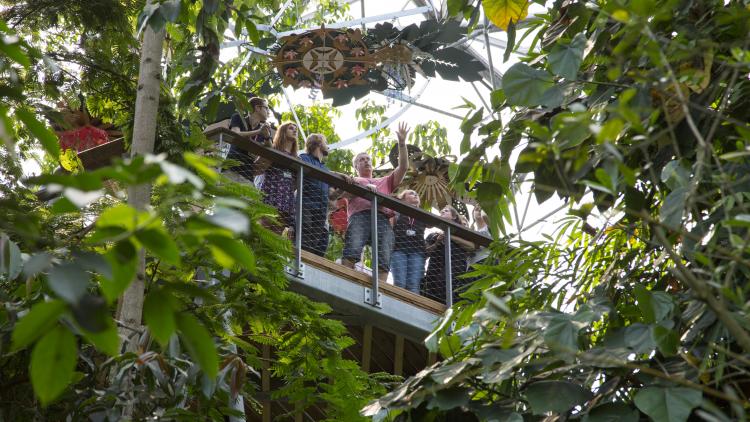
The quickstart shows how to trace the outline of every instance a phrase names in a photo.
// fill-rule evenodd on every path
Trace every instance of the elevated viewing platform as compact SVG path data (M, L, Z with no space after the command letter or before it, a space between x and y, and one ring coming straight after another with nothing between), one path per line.
M364 326L371 325L421 344L454 297L454 272L450 268L455 259L446 259L440 280L434 280L441 291L437 296L427 297L383 281L383 275L366 267L363 272L333 261L331 256L320 256L307 250L302 244L302 234L306 230L302 227L304 206L300 195L295 197L296 205L294 248L296 260L288 270L291 288L315 300L327 303L333 308L335 316L341 318L345 323ZM472 243L478 248L487 247L491 241L489 237L471 230L460 224L435 215L396 199L356 184L350 184L341 176L315 167L297 158L248 140L225 128L220 127L207 130L204 135L217 142L234 145L252 155L261 157L271 162L273 167L287 169L294 174L297 192L304 191L309 181L321 181L332 187L353 196L365 197L373 203L371 211L387 209L409 217L430 227L441 230L446 238L444 250L445 257L451 257L451 235ZM377 268L378 242L370 247L370 267ZM377 238L377 224L371 224L373 238ZM442 297L442 301L434 299L438 296Z

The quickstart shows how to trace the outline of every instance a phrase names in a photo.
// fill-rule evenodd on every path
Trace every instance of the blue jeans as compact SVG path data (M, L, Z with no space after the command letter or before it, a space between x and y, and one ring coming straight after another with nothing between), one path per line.
M366 244L371 244L371 210L368 209L354 214L349 217L348 225L345 237L345 243L343 253L343 258L356 262L360 259L361 252ZM394 236L392 227L387 217L382 213L378 213L376 222L377 226L378 256L379 268L387 273L389 269L391 254L394 244Z
M419 251L407 251L395 250L391 256L391 271L395 285L406 289L416 294L419 294L420 282L424 274L425 264L425 256L423 252Z

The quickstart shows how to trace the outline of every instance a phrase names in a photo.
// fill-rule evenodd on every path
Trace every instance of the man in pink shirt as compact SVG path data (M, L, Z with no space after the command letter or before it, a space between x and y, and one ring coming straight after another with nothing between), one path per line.
M409 129L403 121L399 126L397 131L399 155L398 166L387 176L379 178L372 178L372 158L366 153L361 153L356 156L353 163L359 177L354 177L355 182L377 192L389 195L393 193L401 182L408 168L408 154L405 142ZM371 201L361 197L354 197L349 199L348 206L348 225L345 237L345 242L342 263L352 269L359 259L364 246L371 243ZM379 277L383 282L388 277L390 258L394 242L393 229L388 219L393 215L392 211L380 206L377 215L377 233L378 247Z

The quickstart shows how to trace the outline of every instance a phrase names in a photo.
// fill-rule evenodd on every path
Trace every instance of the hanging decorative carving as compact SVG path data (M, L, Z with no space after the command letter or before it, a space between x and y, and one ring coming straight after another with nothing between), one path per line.
M404 189L410 189L415 191L419 194L422 204L439 209L449 204L453 206L462 215L468 218L467 203L474 203L472 199L460 197L450 185L449 166L456 161L456 157L452 155L441 157L433 157L422 152L420 148L414 145L407 144L407 149L409 156L409 169L400 186ZM389 161L394 168L398 165L398 147L394 145L388 155Z
M374 90L381 91L386 89L403 90L413 86L416 72L428 78L438 75L444 79L458 81L460 76L465 81L480 81L484 66L473 57L460 49L446 46L464 37L466 29L454 21L439 23L435 21L424 21L418 26L414 24L400 30L389 23L378 24L364 35L360 29L334 29L322 28L281 38L270 51L273 55L272 62L283 85L298 88L320 89L325 98L333 98L333 105L343 105Z

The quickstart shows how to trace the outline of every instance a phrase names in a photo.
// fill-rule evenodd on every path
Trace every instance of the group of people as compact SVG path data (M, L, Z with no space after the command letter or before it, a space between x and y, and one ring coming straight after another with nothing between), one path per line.
M376 215L378 276L385 283L390 271L395 285L445 303L445 235L441 232L430 233L425 237L426 223L409 216L397 213L387 207L379 206ZM278 224L268 226L279 233L294 231L297 177L291 170L259 157L254 157L233 143L226 158L238 161L238 165L227 170L227 177L238 182L252 182L263 192L264 202L278 209ZM270 110L264 98L255 97L250 100L251 112L245 117L235 113L229 127L248 142L255 142L269 146L290 156L297 157L298 128L293 122L285 122L276 129L268 123ZM330 199L336 195L326 182L306 176L302 192L302 248L323 257L329 244L328 212ZM366 153L358 153L353 162L357 177L340 174L349 184L357 184L385 195L394 195L408 170L408 158L406 140L409 129L405 123L400 123L396 133L398 141L399 157L398 166L384 177L373 177L373 159ZM371 200L344 192L340 196L346 199L348 223L344 238L342 264L351 268L360 260L365 246L372 243ZM456 236L451 236L451 270L455 295L465 281L457 276L466 272L471 264L483 258L484 250L476 248L473 243ZM299 154L299 159L321 170L329 171L324 163L329 149L323 134L310 134L305 141L305 153ZM467 225L466 220L449 204L440 211L440 216L461 225ZM417 207L421 204L419 196L414 190L403 190L395 196L407 204ZM475 231L486 232L486 215L478 207L474 209Z

